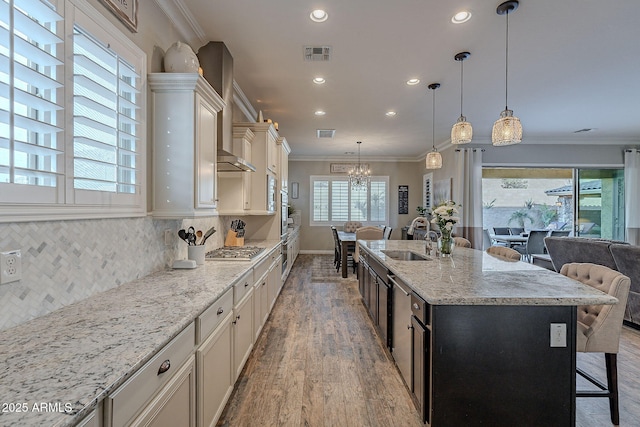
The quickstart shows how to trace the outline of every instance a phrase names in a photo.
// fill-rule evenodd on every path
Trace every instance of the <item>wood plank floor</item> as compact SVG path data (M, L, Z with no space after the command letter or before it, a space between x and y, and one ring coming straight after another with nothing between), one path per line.
M394 363L385 352L361 301L355 276L350 273L349 279L340 279L339 274L331 272L323 282L311 277L314 255L300 255L296 261L279 298L220 418L219 426L422 426L418 413ZM624 328L619 359L621 426L638 426L640 417L640 331ZM610 426L607 398L582 398L577 401L577 427ZM604 378L604 360L601 354L578 354L578 364Z

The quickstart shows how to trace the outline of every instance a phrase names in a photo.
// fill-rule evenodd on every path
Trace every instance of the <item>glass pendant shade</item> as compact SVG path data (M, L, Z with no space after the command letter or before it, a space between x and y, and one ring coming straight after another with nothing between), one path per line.
M453 126L451 132L451 144L465 144L471 142L473 134L472 124L466 121L466 117L460 116L457 121Z
M507 109L502 111L498 120L494 123L492 133L492 144L495 146L503 146L517 144L522 141L522 127L519 118L513 116L513 111Z
M434 150L428 153L426 157L426 168L429 169L438 169L442 167L442 157L440 153L434 149Z

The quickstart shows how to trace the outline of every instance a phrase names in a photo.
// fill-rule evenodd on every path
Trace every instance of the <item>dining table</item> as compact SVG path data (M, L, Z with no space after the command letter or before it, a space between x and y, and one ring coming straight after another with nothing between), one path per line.
M490 235L491 239L497 242L507 244L511 248L516 245L526 243L528 239L528 236L516 235L499 235L494 234Z
M341 269L343 278L348 278L348 271L347 258L349 246L355 245L356 239L356 233L350 232L341 231L337 231L338 237L341 247ZM354 259L354 263L358 261Z

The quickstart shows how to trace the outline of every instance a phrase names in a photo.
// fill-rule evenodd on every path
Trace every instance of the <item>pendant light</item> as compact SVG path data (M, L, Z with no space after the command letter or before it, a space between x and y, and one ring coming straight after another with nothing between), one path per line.
M508 16L516 10L519 4L519 1L506 1L497 7L497 14L502 15L506 15L506 43L505 76L505 110L501 112L500 117L494 124L492 132L492 142L494 146L500 146L516 144L521 142L522 138L522 127L519 119L513 115L513 111L508 109L507 104L508 86L507 82L508 74L508 43L509 35Z
M425 160L427 169L438 169L442 167L442 156L437 150L435 146L435 90L440 87L440 83L433 83L428 86L429 89L433 90L432 129L432 151L428 153Z
M455 55L454 59L460 62L461 66L461 107L461 114L457 121L453 126L451 132L451 144L465 144L471 142L473 133L471 123L467 122L465 117L462 112L463 102L463 61L470 56L470 52L461 52Z
M361 163L360 152L361 141L357 141L358 147L358 162L356 166L352 168L349 172L349 182L351 186L354 190L366 189L370 182L370 171L367 166Z

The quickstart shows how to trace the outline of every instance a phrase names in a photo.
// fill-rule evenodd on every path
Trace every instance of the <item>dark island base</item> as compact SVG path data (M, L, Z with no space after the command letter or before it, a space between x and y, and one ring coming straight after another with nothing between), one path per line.
M453 426L575 426L575 359L576 307L566 306L432 306L431 340L432 352L427 348L427 360L431 352L431 404L425 404L432 410L425 414L427 423L436 427ZM567 347L550 347L550 323L563 323L567 325ZM429 385L429 369L425 369L427 377L425 383Z

